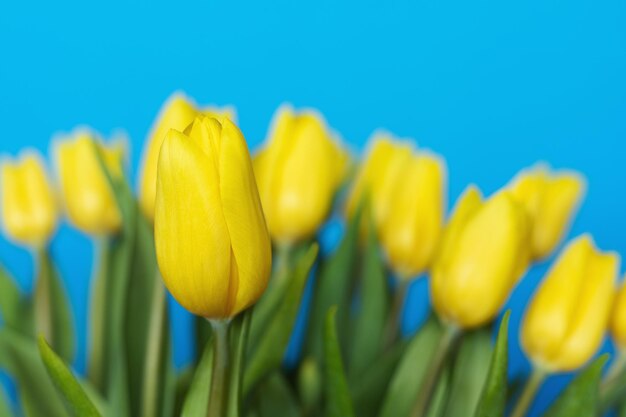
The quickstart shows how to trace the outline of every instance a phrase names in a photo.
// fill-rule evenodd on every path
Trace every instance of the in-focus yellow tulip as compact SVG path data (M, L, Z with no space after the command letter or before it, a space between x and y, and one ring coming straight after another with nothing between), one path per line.
M2 171L0 189L2 193L2 217L5 234L11 239L19 243L30 246L40 246L46 244L56 228L58 217L58 208L55 194L49 181L42 158L33 150L22 151L18 161L5 161L2 165Z
M235 122L236 116L234 109L230 107L219 108L215 107L207 107L198 109L193 102L181 93L174 93L163 105L151 131L145 146L143 157L143 167L140 177L139 200L142 211L148 219L153 220L155 200L157 167L160 148L167 133L171 129L182 131L193 122L196 116L202 114L212 117L228 117Z
M537 291L526 312L521 329L521 343L524 350L538 368L550 372L572 371L584 365L594 354L600 346L608 324L619 266L619 257L613 253L602 253L595 248L591 237L586 234L567 245Z
M615 342L621 350L626 350L626 278L617 292L613 308L611 319L611 332Z
M531 255L535 259L541 259L549 256L564 237L583 197L585 186L584 178L580 174L573 172L563 172L551 173L547 167L540 165L530 169L522 171L513 181L509 187L511 193L526 209L531 219L532 225L531 237L532 249Z
M527 268L529 245L529 228L527 216L523 208L506 192L501 192L482 203L480 193L475 187L470 187L459 200L444 233L439 252L432 268L431 287L431 295L435 309L444 322L466 329L478 327L494 319L508 298L512 290Z
M100 146L108 169L112 175L121 177L123 173L124 148L122 144L103 145L93 134L86 130L78 130L69 137L58 141L56 145L56 162L62 195L70 222L79 229L87 233L95 235L104 235L116 233L121 228L121 215L113 192L99 161L97 151Z
M437 156L421 153L411 157L401 169L401 173L391 189L389 213L382 221L380 233L382 246L392 267L401 278L409 278L424 272L430 265L435 253L443 227L445 198L445 170L443 162Z
M271 235L278 243L293 243L312 236L318 229L326 218L330 210L333 198L345 175L347 163L347 155L332 138L321 116L313 111L306 111L296 115L291 107L283 106L278 111L273 124L267 145L254 159L254 166L264 210Z
M232 317L254 303L263 293L267 285L271 268L271 244L264 217L250 158L245 140L239 129L226 118L221 120L200 116L184 132L169 130L159 156L155 213L155 236L157 259L165 284L177 301L188 310L197 315L214 319Z
M347 201L346 210L348 217L352 216L366 193L367 193L374 223L379 230L383 222L388 216L393 204L392 197L393 190L405 166L409 165L412 155L413 148L409 141L398 141L385 134L376 134L371 141L367 154L356 176L355 181Z

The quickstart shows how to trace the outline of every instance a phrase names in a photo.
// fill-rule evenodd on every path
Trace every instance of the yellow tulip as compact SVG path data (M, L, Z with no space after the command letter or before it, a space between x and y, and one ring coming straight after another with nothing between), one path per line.
M98 159L98 146L100 146L107 168L112 176L121 177L123 173L124 147L120 144L104 145L91 133L85 130L79 130L69 137L59 141L56 145L56 154L58 174L63 198L70 222L79 229L87 233L95 235L103 235L116 233L121 228L121 214L112 189Z
M494 319L508 298L512 290L526 269L528 262L529 240L529 229L527 217L522 207L506 192L500 192L483 203L477 188L470 187L459 200L444 233L439 252L432 267L431 292L434 308L444 321L454 326L467 329L480 326Z
M626 350L626 279L617 292L611 318L611 330L613 338L616 343L622 350Z
M159 156L155 213L155 236L157 259L165 284L176 300L189 311L197 315L214 319L232 317L254 303L263 293L267 285L271 268L271 244L262 209L250 158L244 137L237 127L226 118L221 120L200 116L184 132L169 130Z
M591 236L585 235L571 242L564 250L537 291L526 312L521 329L521 343L524 350L538 368L550 372L572 371L584 365L594 354L600 346L608 324L619 266L619 257L613 253L602 253L595 248Z
M443 223L445 199L445 170L443 162L437 157L429 154L420 153L411 157L401 169L401 173L391 188L389 199L390 205L387 216L383 219L380 232L382 245L391 265L401 278L409 278L424 272L430 265L436 250L443 227Z
M207 107L198 109L194 103L181 93L175 93L165 102L153 126L144 150L142 171L140 176L139 201L143 213L148 219L153 220L156 189L156 182L158 158L160 149L167 132L171 129L182 131L201 113L213 117L227 117L234 121L236 117L234 109L230 107L219 108L215 107Z
M46 244L56 228L58 217L58 207L55 194L50 183L41 157L34 150L28 150L21 153L19 160L14 162L6 161L2 164L2 172L0 188L2 192L2 218L5 232L7 236L17 242L30 246L40 246Z
M388 216L393 204L391 195L404 167L408 165L412 155L412 147L409 141L397 141L386 134L378 134L372 139L367 155L358 172L346 205L346 212L349 218L353 215L363 196L367 193L374 223L379 230L383 222Z
M532 222L531 240L532 246L532 258L541 259L550 255L563 238L579 205L584 193L585 185L584 178L577 173L571 172L551 173L548 168L540 165L534 168L522 171L513 181L509 188L511 193L527 210Z
M347 156L333 139L322 118L317 112L307 111L297 114L288 106L279 109L275 118L267 146L254 158L254 166L264 210L271 235L278 243L292 243L308 238L314 234L326 218L331 208L333 198L345 175L347 160Z

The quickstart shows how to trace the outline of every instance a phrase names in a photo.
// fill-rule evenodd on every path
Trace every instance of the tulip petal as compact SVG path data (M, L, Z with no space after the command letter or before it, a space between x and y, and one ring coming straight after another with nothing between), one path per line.
M266 288L271 268L271 244L262 209L252 165L245 140L239 129L230 120L223 120L222 125L219 166L221 202L226 223L229 232L233 256L238 274L238 282L235 301L229 314L234 315L248 307L259 298Z
M211 156L206 153L196 142L178 131L170 130L163 144L159 159L155 213L155 238L158 263L166 285L174 297L187 309L195 314L207 317L227 317L234 300L230 297L231 246L228 229L220 201L219 178Z

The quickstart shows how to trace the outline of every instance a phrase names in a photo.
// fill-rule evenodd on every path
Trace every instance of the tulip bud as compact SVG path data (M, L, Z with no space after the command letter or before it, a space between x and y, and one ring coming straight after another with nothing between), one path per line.
M264 218L253 170L245 140L238 128L226 118L221 121L200 115L184 132L169 130L159 156L155 213L155 240L158 263L166 286L179 303L194 314L213 319L232 317L254 303L263 293L267 285L271 268L271 243Z
M297 114L289 107L281 107L277 113L267 146L255 157L254 166L264 210L272 237L278 242L291 243L306 239L314 234L326 218L330 210L333 198L344 177L346 169L346 155L333 140L321 116L315 112L308 111Z
M533 169L522 171L513 181L509 188L511 193L526 209L530 217L532 226L531 233L532 254L533 259L541 259L549 256L563 238L578 207L584 193L585 182L582 176L573 172L551 173L546 167L538 166Z
M381 133L375 136L370 142L369 150L358 172L346 205L346 213L349 218L354 214L364 195L368 197L374 223L378 230L392 207L392 191L401 173L402 168L408 164L411 158L412 148L409 142L396 141L389 136Z
M234 109L229 107L222 108L210 107L199 109L185 96L180 93L175 93L164 104L153 126L144 150L142 171L140 177L139 202L143 213L148 219L153 220L156 189L156 182L158 158L160 149L167 132L171 129L182 131L201 113L213 117L228 117L234 121L236 116Z
M437 257L432 268L431 292L434 308L443 320L455 326L468 329L480 326L494 319L508 298L512 290L524 272L528 264L529 236L529 229L527 217L524 211L507 192L501 192L482 203L478 189L471 187L460 199L446 228Z
M387 198L390 204L387 215L382 221L380 232L382 246L388 257L390 264L400 277L408 278L424 272L431 264L442 231L445 200L444 192L445 186L445 170L443 162L436 156L420 153L408 159L404 166L400 167L400 174L390 189L390 194Z
M611 318L611 330L613 338L618 347L623 350L626 349L626 284L622 283L622 284L616 295Z
M120 230L121 224L121 214L109 182L99 160L97 152L100 147L104 161L111 175L118 177L123 177L123 166L124 150L122 144L104 145L92 133L83 130L75 132L72 136L57 142L56 147L56 162L62 195L70 222L79 229L89 234L98 235L113 234Z
M35 151L29 150L21 153L19 160L14 162L6 160L2 165L2 172L0 189L2 193L2 217L4 230L8 237L19 243L30 246L40 246L47 243L56 228L58 216L58 208L56 198L44 167L44 163L39 155Z
M613 253L602 253L595 248L591 236L585 235L571 242L564 250L537 291L526 312L521 329L521 343L524 350L537 367L550 372L572 371L582 366L592 357L599 347L607 328L619 265L619 257Z

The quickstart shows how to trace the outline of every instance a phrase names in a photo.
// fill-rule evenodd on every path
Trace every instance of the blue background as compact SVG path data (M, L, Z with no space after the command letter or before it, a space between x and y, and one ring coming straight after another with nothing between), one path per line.
M191 3L184 1L165 3L113 0L105 2L0 2L0 152L14 154L24 146L34 146L47 153L49 140L56 131L67 131L80 124L89 124L107 135L122 127L132 140L132 167L136 171L144 138L163 100L174 90L182 89L202 103L235 104L241 127L253 148L264 139L272 113L282 101L319 108L353 148L359 150L373 131L381 126L446 156L452 202L470 181L489 193L506 183L517 170L543 159L555 166L574 168L588 176L588 195L571 233L591 231L600 247L626 253L626 170L623 165L626 148L626 5L623 0L578 1L542 0L506 1L501 0L384 2L359 1L269 2L240 1ZM67 278L81 340L77 368L84 368L86 303L92 246L89 239L68 227L62 227L52 247ZM17 276L25 291L31 288L32 265L29 253L0 240L0 260ZM510 305L513 310L512 333L516 337L523 308L546 265L534 269L515 292ZM404 324L407 331L414 330L425 312L426 281L414 284ZM544 387L533 410L535 416L563 386L568 377L556 377ZM513 339L512 373L527 371L527 363ZM180 336L188 333L189 317L176 309L175 333ZM174 351L178 365L190 360L191 346L180 342Z

